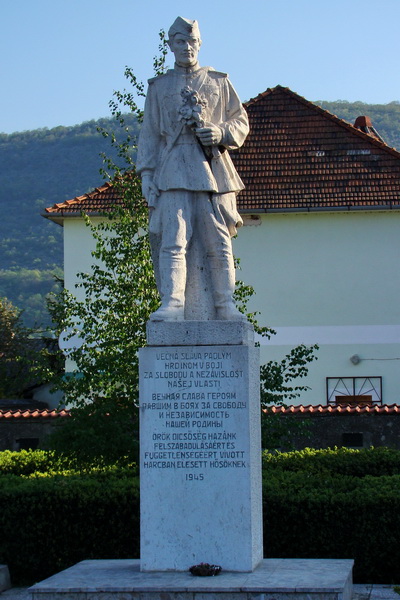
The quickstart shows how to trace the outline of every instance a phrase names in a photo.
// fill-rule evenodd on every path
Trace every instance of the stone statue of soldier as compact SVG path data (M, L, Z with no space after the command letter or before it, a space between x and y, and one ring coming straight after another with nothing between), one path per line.
M150 209L149 234L159 238L159 243L153 257L162 305L151 315L150 320L176 321L185 319L185 305L188 277L188 250L193 240L200 240L210 279L205 287L210 290L215 318L225 320L244 320L244 315L237 310L233 300L235 276L231 239L242 222L236 208L236 195L244 187L226 149L237 149L242 145L249 131L247 115L227 75L208 67L200 67L197 59L201 43L198 22L178 17L169 30L168 44L175 56L174 68L150 80L145 104L144 119L139 139L137 169L142 178L142 190Z

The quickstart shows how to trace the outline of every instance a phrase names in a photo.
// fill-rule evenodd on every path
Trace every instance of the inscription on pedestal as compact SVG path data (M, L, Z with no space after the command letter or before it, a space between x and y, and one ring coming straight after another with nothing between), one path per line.
M259 428L258 361L257 348L244 346L220 346L143 348L140 353L141 534L141 569L146 570L185 570L195 562L213 562L229 570L251 571L262 558L260 458Z
M148 386L158 390L150 392L149 396L140 403L141 412L151 412L154 431L142 454L142 469L170 469L185 470L185 481L206 481L208 469L241 469L246 467L246 455L248 448L244 447L236 429L241 419L241 413L247 409L247 402L243 400L242 389L243 369L237 367L230 351L213 349L189 351L185 350L155 351L155 369L143 371L143 379L149 381Z

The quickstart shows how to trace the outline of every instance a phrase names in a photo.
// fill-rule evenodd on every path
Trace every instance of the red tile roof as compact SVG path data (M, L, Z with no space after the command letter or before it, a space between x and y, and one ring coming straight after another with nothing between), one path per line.
M246 104L251 128L250 133L243 147L231 155L246 187L239 197L240 209L266 211L339 209L400 208L400 153L378 140L375 136L367 134L287 89L279 86L261 94Z
M286 407L276 406L269 407L266 411L274 414L293 415L327 416L332 415L366 414L377 415L387 415L400 414L400 405L396 404L390 405L376 405L372 406L366 405L361 406L349 405L331 405L327 406L319 405L310 405L306 406L300 405L296 406L294 405ZM10 420L19 419L52 419L68 417L71 413L67 410L54 410L44 409L42 410L0 410L0 421L4 419Z
M45 209L47 217L56 221L65 216L81 216L82 213L87 213L94 214L109 211L113 205L122 205L122 198L120 193L111 182L107 182L101 186L96 188L91 192L64 202L55 204L51 207Z
M400 405L396 404L390 405L331 405L327 406L319 405L311 405L305 406L301 405L284 407L278 406L268 408L265 412L270 412L274 414L293 415L327 416L332 415L366 414L377 415L387 415L400 414Z
M287 88L279 86L264 92L246 103L251 128L249 136L241 149L231 153L234 162L247 188L238 196L238 207L241 212L300 211L322 210L383 209L400 208L400 152L388 146L371 134L366 133L296 94ZM110 209L112 205L121 203L121 197L109 182L91 192L46 209L46 217L60 221L65 216L78 216L83 212L94 213Z
M52 419L69 416L69 410L51 410L47 409L39 410L31 410L0 410L0 421L4 419L12 420L17 419Z

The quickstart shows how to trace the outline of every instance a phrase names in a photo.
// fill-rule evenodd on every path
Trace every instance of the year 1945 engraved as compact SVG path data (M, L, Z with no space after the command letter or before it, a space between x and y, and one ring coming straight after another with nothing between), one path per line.
M188 473L185 475L185 479L188 481L196 481L196 480L200 481L204 480L204 474L202 473L199 474L195 473Z

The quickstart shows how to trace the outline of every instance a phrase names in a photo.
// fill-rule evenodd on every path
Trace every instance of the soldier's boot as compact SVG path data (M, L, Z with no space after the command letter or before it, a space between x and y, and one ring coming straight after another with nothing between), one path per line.
M214 304L216 309L216 316L217 320L246 321L246 316L238 310L234 303L233 296L235 285L235 272L232 263L232 267L224 260L213 259L210 271L212 280Z
M186 282L186 267L184 264L177 266L171 266L171 261L167 259L160 259L160 272L161 288L160 292L162 304L155 312L150 315L150 321L179 321L184 320L185 292Z

